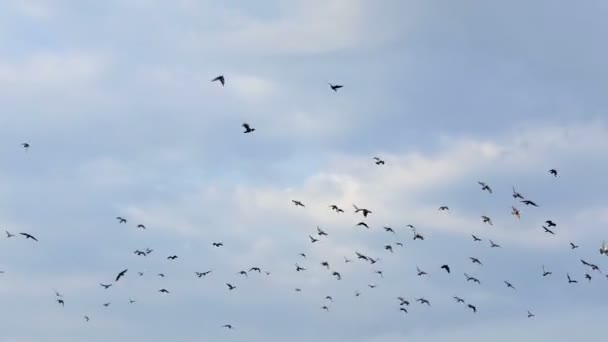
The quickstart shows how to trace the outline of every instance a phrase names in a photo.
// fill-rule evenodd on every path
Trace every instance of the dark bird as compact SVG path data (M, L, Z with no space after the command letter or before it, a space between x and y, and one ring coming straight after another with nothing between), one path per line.
M394 230L390 227L385 226L385 227L382 228L387 232L390 232L394 234L395 234Z
M246 271L243 270L239 272L238 273L247 277L248 277L248 275Z
M215 247L222 247L223 245L223 243L221 242L214 242L211 244Z
M330 268L329 263L326 261L322 261L320 264L325 267L329 270Z
M380 159L379 157L374 157L373 159L375 160L375 164L378 165L384 165L385 163L385 161Z
M314 236L309 235L309 237L311 241L311 243L314 243L319 241L320 240L313 237Z
M424 236L420 235L422 234L416 233L415 232L413 239L414 240L424 240Z
M353 261L352 260L346 257L344 257L345 263L349 263Z
M571 249L575 249L579 247L580 246L573 244L575 243L570 242Z
M108 302L106 303L104 303L103 306L108 307L110 307L108 306L112 303Z
M457 303L463 303L463 304L465 303L464 299L460 298L461 297L454 296L453 298L455 299Z
M475 242L480 241L482 241L482 239L478 238L478 237L472 234L473 235L471 235Z
M132 304L136 302L135 300L130 298L129 301L130 304Z
M493 225L492 221L491 221L490 217L486 216L481 216L482 219L484 223L488 223L489 225Z
M123 270L117 274L116 278L115 279L116 282L122 277L125 275L128 270L129 269L125 269Z
M332 271L332 276L335 276L337 280L341 280L341 276L339 272L334 271L333 273Z
M501 248L501 246L500 245L495 243L491 240L489 240L490 244L490 247L493 248Z
M228 290L232 290L236 289L236 286L228 283L226 283L226 285L228 288Z
M466 277L467 281L472 281L477 283L480 284L480 282L477 278L470 276L466 273L464 273L465 277Z
M516 207L512 206L512 209L511 214L517 218L518 219L522 218L521 217L520 211Z
M427 275L427 273L423 271L418 267L417 268L417 275L420 276Z
M383 278L383 271L379 270L377 270L375 271L373 272L379 275Z
M358 252L355 252L355 255L356 253L358 259L361 259L369 261L369 257L366 256Z
M362 226L368 229L369 229L369 226L364 222L362 221L358 223L357 222L356 226Z
M231 330L233 329L233 326L230 324L226 324L221 327L226 328L228 329Z
M513 290L517 290L516 289L510 282L506 281L504 281L504 282L508 288L512 288Z
M16 236L15 235L10 233L9 231L5 231L8 239L9 238Z
M442 265L441 268L445 270L449 275L450 271L450 267L446 264Z
M301 201L296 200L292 200L293 204L296 206L306 207L305 206Z
M135 250L134 253L135 254L139 256L146 256L146 252L138 250Z
M449 209L449 207L447 206L440 206L438 210L441 211L448 211Z
M551 169L547 172L550 174L555 177L559 176L558 175L558 171L555 169Z
M368 262L369 260L370 264L374 264L378 262L380 259L381 258L374 259L370 257L369 259L368 257Z
M225 79L223 75L220 75L216 77L211 80L211 82L219 81L223 87L225 84Z
M242 126L245 130L243 133L251 133L255 131L256 129L251 127L250 124L247 123L243 123Z
M392 253L393 253L393 249L391 245L386 245L385 244L384 249L390 251Z
M409 306L410 305L409 300L408 302L405 298L401 297L396 298L400 301L400 306L407 305L405 306Z
M364 217L367 217L370 213L371 215L372 211L368 209L364 208L360 208L353 204L354 210L355 208L355 213L363 212L362 213Z
M142 229L147 229L145 225L141 224L139 224L138 223L137 228Z
M25 236L26 239L31 239L35 241L38 241L35 237L28 233L19 233L20 235Z
M161 293L166 293L166 294L170 293L169 291L163 288L157 291Z
M544 232L554 235L556 234L551 230L547 228L547 227L543 225L542 227L544 230Z
M567 273L568 284L569 283L578 283L578 281L571 278L569 274Z
M295 292L300 292L303 291L299 288L295 288Z
M21 145L26 151L30 148L30 144L26 142L25 143L21 143Z
M513 198L518 199L524 200L524 198L520 193L516 191L514 187L512 187L512 192L513 190L512 196Z
M545 222L549 228L554 227L557 225L551 220L546 220Z
M526 205L537 207L540 206L538 205L534 202L530 200L521 200L520 202L525 204Z
M305 271L306 269L300 266L296 263L295 266L296 266L296 270L297 272L301 271Z
M355 293L355 297L359 297L361 293L357 290L356 289L354 295Z
M256 272L261 273L261 269L258 267L253 267L249 269L250 273L252 271L258 271Z
M326 311L327 313L329 311L329 307L324 305L324 306L321 307L321 309Z
M331 89L335 91L336 92L338 92L336 91L344 86L342 85L335 85L331 83L328 83Z
M328 296L325 297L325 299L331 301L329 302L333 302L333 298L332 297L328 295Z
M160 277L163 277L164 279L165 275L163 273L160 273L156 274Z
M118 216L117 215L116 220L118 220L119 223L127 223L127 220L124 218L120 216Z
M530 318L535 317L534 313L533 315L528 309L527 313L527 317Z
M400 307L399 310L407 314L408 312L406 308L402 307Z
M320 236L328 236L328 234L319 227L317 225L317 234Z
M105 287L103 288L107 289L113 285L111 284L104 284L100 283L100 286Z
M469 304L466 306L472 309L475 314L476 312L476 307L474 305L470 304Z
M89 317L85 315L84 318L86 322L89 322L90 318Z
M169 259L174 260L178 258L178 256L176 255L171 255L173 256L168 256L167 259Z
M195 275L200 278L207 275L213 271L211 270L204 272L195 272Z
M395 242L395 245L402 247L403 247L403 243L399 242Z
M428 304L426 305L430 306L430 302L427 299L423 298L419 298L415 300L421 304Z
M492 190L486 183L479 181L478 180L478 184L482 187L481 190L484 191L484 190L490 192L488 193L492 194Z
M544 277L552 274L552 272L546 271L545 267L544 266L543 264L542 266L543 274L542 274Z
M373 284L369 284L368 287L370 287L372 289L377 287L377 285Z
M592 277L587 273L585 273L585 278L588 279L589 283L591 281Z
M597 265L584 261L586 260L581 259L580 261L581 261L583 265L590 267L592 270L596 271L600 271L599 267Z
M138 272L139 277L140 276L143 276L144 273L142 272Z
M474 257L469 257L469 259L473 262L471 263L476 263L480 265L484 265L480 262L480 260Z
M62 305L63 307L64 305L65 304L63 299L59 298L58 300L57 298L57 303Z
M333 210L337 212L338 213L344 212L344 210L340 209L337 205L333 204L331 205L330 206L331 210Z

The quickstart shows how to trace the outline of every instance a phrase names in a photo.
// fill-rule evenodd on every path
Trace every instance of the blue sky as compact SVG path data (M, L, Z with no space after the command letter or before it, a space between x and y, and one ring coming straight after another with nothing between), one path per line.
M608 270L607 259L598 253L608 220L605 198L608 141L606 47L608 5L599 1L556 3L548 2L302 0L284 1L126 1L8 0L0 4L0 166L0 230L33 233L40 241L0 237L0 316L2 341L179 341L308 341L312 340L370 342L416 341L539 340L566 341L604 336L602 315L608 307L605 276L582 267L581 258ZM511 186L541 205L537 208L523 207L521 221L511 216ZM353 213L352 203L372 209L369 232L353 227L362 217ZM377 264L343 261L357 251L382 259ZM330 235L312 246L307 237L320 225ZM127 267L127 276L106 291L99 286ZM237 273L255 265L272 273L244 277ZM555 237L542 232L541 226L547 218L557 222ZM477 306L477 315L452 300L454 294ZM399 311L398 295L412 301L408 316ZM415 242L406 224L414 224L427 239ZM343 275L339 282L319 264L323 260ZM399 241L406 245L390 255L382 246ZM225 88L209 81L220 73L226 76ZM133 255L134 249L154 248L147 258ZM479 277L481 285L466 283L463 272ZM256 128L254 135L241 134L243 121ZM65 308L55 302L53 288L64 294ZM482 192L476 181L487 181L495 193ZM337 215L327 207L335 202L347 212ZM334 297L328 313L321 310L327 295ZM207 278L196 279L194 271L214 270ZM413 302L419 296L431 300L431 308ZM329 89L328 82L345 85L337 94ZM382 168L373 164L373 155L387 160ZM294 208L291 199L303 200L307 208ZM491 216L495 226L483 224L481 215ZM427 278L416 277L417 266L429 273ZM439 267L447 262L453 271L448 276ZM479 257L484 266L472 265L468 257ZM557 168L561 176L553 179L546 170ZM450 205L451 213L437 212L439 205ZM395 236L382 230L384 224L396 229ZM541 277L543 263L554 275ZM127 217L127 225L118 225L115 216ZM567 285L566 272L580 283ZM212 248L212 241L224 241L224 248ZM505 288L504 280L511 281L518 291ZM26 141L32 145L26 153L19 144ZM489 238L504 248L490 249ZM295 273L296 261L308 271ZM474 244L472 232L485 240ZM225 282L238 285L229 293ZM219 328L229 322L235 331ZM571 251L570 240L581 246ZM537 316L528 320L527 309Z

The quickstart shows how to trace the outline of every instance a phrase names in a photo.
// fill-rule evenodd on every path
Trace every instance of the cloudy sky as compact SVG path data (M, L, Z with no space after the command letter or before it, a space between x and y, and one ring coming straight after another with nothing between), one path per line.
M581 265L581 257L608 270L608 259L597 253L602 240L608 238L608 207L605 194L608 165L608 76L605 66L608 5L604 2L505 1L293 0L289 1L7 0L0 3L0 249L0 340L8 342L144 341L351 341L355 342L521 340L566 341L604 336L608 278ZM371 209L370 230L354 227L363 217L353 212L352 204ZM512 186L541 206L534 209L512 200ZM373 265L364 261L344 262L344 256L355 260L355 250L381 260ZM4 231L32 233L40 242L5 236ZM127 275L106 291L98 283L111 283L118 272L127 267ZM329 234L313 245L309 239L318 225ZM554 236L544 233L541 226L548 218L557 223ZM456 294L477 307L477 315L451 298ZM414 242L407 224L414 224L426 240ZM399 311L398 295L411 301L407 315ZM323 260L343 276L339 282L319 263ZM237 273L255 266L271 273L243 275ZM221 73L226 76L226 87L209 81ZM522 210L521 221L509 214L514 203ZM476 181L487 181L494 193L482 192ZM481 286L465 281L464 272L481 279ZM243 121L257 128L253 134L242 134ZM147 247L155 250L145 258L132 253ZM56 302L54 289L64 294L65 308ZM430 307L413 302L422 296L432 302ZM346 211L339 215L328 208L335 203ZM374 155L386 160L384 167L373 164ZM416 277L416 266L428 272L428 277ZM482 223L481 215L491 216L494 226ZM328 82L345 85L335 94ZM484 266L473 265L468 257L479 257ZM306 208L294 207L291 199L304 201ZM194 271L214 271L200 280ZM451 207L449 214L436 210L441 204ZM541 264L554 274L542 278ZM128 218L127 224L117 224L116 215ZM550 168L559 169L559 178L548 175ZM580 283L567 284L567 272ZM224 248L213 248L212 241L223 241ZM383 231L382 226L392 226L397 234ZM489 238L503 247L490 249ZM386 244L394 245L394 254L383 249ZM447 262L451 275L438 268ZM477 234L483 241L475 243L469 234ZM295 262L308 270L296 273ZM225 282L238 286L228 292ZM505 287L508 279L518 290ZM581 248L570 250L571 240ZM220 328L232 323L234 331ZM30 142L27 152L19 144Z

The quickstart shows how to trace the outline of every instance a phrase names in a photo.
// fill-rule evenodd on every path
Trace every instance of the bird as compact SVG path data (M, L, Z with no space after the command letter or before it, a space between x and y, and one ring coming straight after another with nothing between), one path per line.
M528 309L527 313L527 317L530 318L535 317L534 313L533 315Z
M490 217L483 215L485 216L481 216L482 220L484 223L488 223L489 225L493 225L493 224Z
M167 257L168 261L170 258L170 260L174 260L178 258L178 256L176 255L171 255L173 256L169 256Z
M380 260L380 258L374 259L370 257L369 259L368 257L369 262L372 264L374 264Z
M454 296L453 298L455 299L457 303L463 303L463 304L465 303L464 299L460 298L461 297Z
M420 298L416 299L416 301L422 304L428 304L426 305L430 306L430 302L427 299L423 298Z
M236 286L228 283L226 283L226 285L228 288L228 290L232 290L236 289Z
M481 284L479 280L477 278L470 276L466 273L464 273L465 277L466 277L467 281L471 281L475 282L479 284Z
M296 200L292 200L293 204L296 206L306 207L305 206L301 201Z
M395 234L395 230L394 232L393 228L385 226L385 227L382 228L387 232L390 232L394 234Z
M409 306L410 305L409 300L408 302L405 298L401 297L396 298L400 301L400 306L407 305L405 306Z
M211 80L211 82L219 81L223 87L225 84L225 77L222 75L220 75L216 77Z
M63 307L64 305L65 304L63 299L59 298L57 299L57 303L62 305Z
M248 277L248 275L246 271L242 270L243 271L239 271L238 274L243 275L247 277Z
M261 269L258 267L251 267L249 271L251 272L252 271L258 271L256 272L261 273Z
M546 271L545 267L546 266L542 265L543 275L542 273L543 277L553 274L551 273L553 272Z
M559 176L558 175L558 171L555 169L551 169L547 172L551 175L555 177Z
M500 245L495 243L491 240L489 240L490 244L490 247L493 248L501 248L501 246Z
M147 229L145 225L141 224L139 224L138 223L137 228L143 229Z
M255 131L256 129L251 127L250 124L247 123L243 123L242 126L245 130L243 133L251 133Z
M377 285L373 284L368 284L368 288L369 287L372 289L377 287Z
M603 240L602 245L599 250L601 255L605 255L608 256L608 245L607 247L605 240L604 242Z
M524 200L524 198L520 193L516 191L514 186L513 185L512 190L513 191L512 196L513 198L518 199Z
M475 306L471 304L467 304L467 308L468 307L472 309L475 314L476 312L476 308Z
M130 304L132 304L136 302L135 300L130 298L129 301Z
M105 287L103 288L107 289L113 285L111 284L106 284L100 283L100 286Z
M139 256L143 256L141 255L145 256L147 255L146 252L138 250L135 250L134 253L135 254Z
M383 278L383 271L379 270L377 270L375 271L373 272L379 275Z
M221 242L214 242L211 244L215 247L222 247L223 245L223 243Z
M478 180L478 184L482 186L481 190L484 191L484 190L490 192L488 193L492 194L492 190L485 182L479 181Z
M395 242L395 245L402 247L403 247L403 243L399 242Z
M569 283L578 283L578 281L571 278L569 274L567 273L568 284Z
M295 288L295 292L300 292L303 291L299 288Z
M321 307L321 309L326 311L327 313L329 311L329 307L324 305L324 306Z
M329 263L326 261L322 261L320 264L325 267L329 270L330 268Z
M521 200L520 202L525 204L526 205L537 207L539 207L539 205L538 205L534 202L530 200Z
M89 322L90 318L86 315L85 314L84 318L86 322Z
M573 242L570 242L571 249L575 249L580 247L579 246L574 244Z
M546 220L545 222L549 228L554 227L556 227L556 224L551 220Z
M8 239L9 238L16 236L15 235L10 233L9 231L5 231Z
M551 230L547 228L547 227L543 225L542 227L544 230L544 232L554 235L556 234Z
M515 208L517 207L512 206L512 209L511 214L517 218L520 219L521 217L519 209Z
M378 157L374 157L373 159L375 160L375 164L378 165L384 165L385 163L386 162Z
M448 211L449 209L449 207L447 206L440 206L438 210L441 211Z
M371 215L372 211L368 209L364 208L360 208L353 204L354 210L355 208L355 213L363 212L362 213L364 217L367 217L370 213Z
M304 258L307 258L306 254L304 253L302 253L298 254Z
M361 293L357 290L355 290L354 295L355 293L355 297L359 297Z
M124 218L120 216L117 216L116 219L119 223L127 223L127 219Z
M407 314L408 312L406 308L402 307L400 307L399 310Z
M369 229L369 226L364 222L362 221L358 223L357 222L356 226L361 226L366 228Z
M423 271L418 267L416 267L417 271L417 275L420 276L427 275L427 273Z
M344 257L345 263L349 263L353 261L352 260L346 257Z
M319 227L317 225L317 234L320 236L328 236L328 234Z
M170 292L164 288L162 288L158 290L158 292L163 293L169 294Z
M504 282L508 288L512 288L513 290L517 290L516 289L510 282L506 281L504 281Z
M226 328L228 329L231 330L233 329L233 326L230 324L226 324L221 327Z
M331 89L335 91L336 92L338 92L336 91L344 86L342 85L335 85L331 83L328 83Z
M125 269L123 270L117 274L116 278L115 279L116 282L122 277L125 275L128 270L129 269Z
M30 239L36 241L38 241L37 238L36 238L32 235L28 233L19 233L20 235L25 236L26 239Z
M483 266L483 265L479 259L474 257L469 257L469 259L473 262L471 263L476 263L482 266Z
M592 277L587 273L585 273L585 278L588 279L589 283L591 281Z
M329 302L333 302L333 298L332 297L328 295L328 296L325 297L325 299L331 301Z
M393 253L393 249L391 245L386 245L385 244L384 249L390 251L392 253Z
M472 234L471 235L472 237L475 242L480 241L482 241L482 239L477 237L478 236L476 236Z
M418 240L424 240L424 236L423 236L420 234L419 233L415 233L413 239L414 240L420 239Z
M158 273L159 278L160 277L164 277L163 278L166 276L162 273Z
M21 146L25 149L26 152L30 147L30 144L26 142L22 143L21 142Z
M108 307L110 307L108 306L112 303L108 302L106 303L104 303L103 306Z
M195 272L196 276L200 278L207 275L213 271L211 270L203 272Z
M300 266L296 263L295 265L296 267L296 271L298 272L303 271L307 270L306 269Z
M320 240L313 237L314 236L309 235L309 237L311 241L311 243L314 243L319 241Z
M446 264L442 265L441 268L445 270L449 275L450 271L450 267Z
M338 213L344 212L344 210L340 209L337 205L333 204L331 206L330 204L330 209L336 211Z
M337 280L341 280L341 276L339 272L334 271L333 273L332 271L332 276L335 276Z
M581 261L583 265L590 267L591 269L596 271L600 271L598 266L594 264L588 262L582 259L579 261Z

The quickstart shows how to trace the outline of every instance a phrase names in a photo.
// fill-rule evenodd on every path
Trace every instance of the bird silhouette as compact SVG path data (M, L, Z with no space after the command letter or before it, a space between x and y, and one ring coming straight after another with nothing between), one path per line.
M111 284L106 284L100 283L100 286L105 287L103 288L107 289L113 285Z
M488 223L489 225L493 225L492 221L490 217L483 215L485 216L481 216L482 220L484 223Z
M427 275L427 273L423 271L418 267L416 267L417 271L417 275L420 276Z
M18 233L23 236L27 239L32 239L30 240L38 241L37 238L36 238L32 235L28 233Z
M328 236L328 234L319 227L317 225L316 229L317 227L317 232L318 236Z
M328 83L331 89L335 92L339 91L337 90L344 87L342 86L344 85L335 85L331 83Z
M547 172L551 175L555 177L559 176L558 175L558 171L555 169L551 169Z
M145 225L141 224L139 224L138 223L137 228L142 229L147 229Z
M375 164L378 165L384 165L385 163L386 162L378 157L374 157L373 159L375 160Z
M521 200L520 202L528 206L540 207L538 206L540 205L538 205L534 202L530 200Z
M250 124L246 123L244 123L243 122L242 127L245 129L243 133L251 133L255 131L256 129L251 127Z
M477 310L475 306L471 304L467 304L467 307L472 309L472 310L475 314Z
M478 180L478 184L482 187L481 190L483 191L487 191L491 194L492 194L492 190L485 182L479 181Z
M573 242L570 242L571 249L575 249L580 247L579 246L574 244Z
M516 199L519 199L524 200L524 198L520 193L515 190L515 187L512 187L512 197Z
M236 286L228 283L226 283L226 285L228 288L228 290L232 290L236 289Z
M117 275L115 279L116 282L122 277L125 275L128 270L129 269L125 269L121 271L117 274Z
M305 207L305 205L300 201L296 200L292 200L293 204L296 206Z
M553 274L551 273L553 272L546 271L545 267L546 266L542 265L543 275L542 273L543 277Z
M30 146L30 144L26 142L22 143L21 144L21 145L24 149L25 151L29 150Z
M578 283L578 281L571 278L569 274L567 274L568 283Z
M223 87L225 84L225 77L222 75L220 75L216 77L211 80L211 82L214 82L219 81Z
M477 263L475 264L483 265L480 260L474 257L469 257L469 259L470 259L472 263Z
M473 235L471 235L474 241L475 242L482 241L482 239L477 237L478 236L476 236L472 234Z
M220 247L224 246L222 242L214 242L211 244L215 247Z
M170 293L167 289L163 288L162 288L158 290L158 292L163 293L169 294Z
M463 304L465 303L464 299L460 298L461 297L454 296L453 298L455 299L457 303L463 303Z
M510 282L506 281L504 281L505 285L509 288L512 288L513 290L517 290L516 289Z
M9 231L5 231L8 239L9 238L16 236L15 235L10 233Z
M545 226L543 224L542 228L545 230L543 231L552 235L555 235L555 233L551 230Z
M501 246L500 245L495 243L491 240L489 240L490 244L490 247L493 248L501 248Z
M366 208L360 208L354 204L353 203L354 210L355 208L355 213L357 213L361 212L365 218L366 217L370 214L373 212L372 211Z
M124 218L120 216L117 216L116 219L119 223L127 223L127 219Z
M528 309L527 313L527 317L530 318L535 317L534 313L533 315Z
M441 268L445 270L449 275L450 271L450 267L446 264L442 265Z

